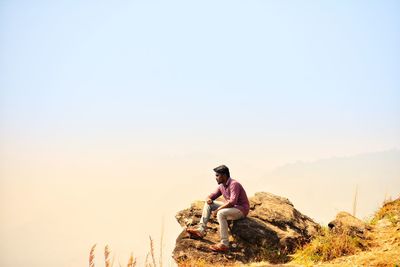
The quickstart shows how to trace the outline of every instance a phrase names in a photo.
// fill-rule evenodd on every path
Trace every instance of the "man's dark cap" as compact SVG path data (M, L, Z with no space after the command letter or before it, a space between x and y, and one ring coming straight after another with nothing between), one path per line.
M226 174L229 178L230 174L229 169L228 167L224 165L221 165L213 169L216 173L222 174Z

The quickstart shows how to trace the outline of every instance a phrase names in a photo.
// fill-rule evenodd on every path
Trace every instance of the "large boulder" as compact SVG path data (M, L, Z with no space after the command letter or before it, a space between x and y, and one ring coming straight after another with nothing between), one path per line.
M320 226L311 219L298 211L288 199L274 195L269 193L261 192L250 198L250 211L248 217L240 220L230 222L231 242L231 247L229 252L223 253L217 253L213 252L208 248L211 244L219 242L219 226L216 218L211 218L208 225L207 235L201 240L190 239L186 231L186 227L197 225L201 217L204 202L200 201L192 203L191 207L177 213L176 218L180 225L185 228L176 240L176 245L173 253L173 257L178 263L186 261L197 260L210 264L223 264L237 262L243 263L259 261L268 261L272 263L283 263L289 260L288 255L294 252L296 248L303 245L311 240L314 236L320 232Z

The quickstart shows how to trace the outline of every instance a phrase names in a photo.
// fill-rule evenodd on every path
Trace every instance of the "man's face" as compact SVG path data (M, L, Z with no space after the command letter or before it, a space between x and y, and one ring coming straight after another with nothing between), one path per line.
M222 183L226 182L226 175L218 173L214 174L216 175L216 180L218 184L222 184Z

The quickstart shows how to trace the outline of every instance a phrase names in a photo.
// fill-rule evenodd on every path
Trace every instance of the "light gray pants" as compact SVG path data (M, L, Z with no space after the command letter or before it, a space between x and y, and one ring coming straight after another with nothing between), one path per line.
M237 220L244 217L242 212L236 208L227 208L220 210L217 214L217 219L219 223L220 229L220 235L221 241L224 245L229 246L228 229L228 225L227 220ZM211 212L215 210L219 207L225 203L214 201L211 205L205 203L199 225L199 230L203 232L206 230L207 224L211 216Z

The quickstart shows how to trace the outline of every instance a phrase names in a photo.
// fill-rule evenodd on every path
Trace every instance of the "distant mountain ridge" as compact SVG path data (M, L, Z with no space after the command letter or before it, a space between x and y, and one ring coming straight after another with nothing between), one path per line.
M381 205L383 200L390 196L394 198L398 197L400 193L400 150L396 149L371 153L359 154L354 156L323 159L312 162L298 162L285 165L274 170L269 173L262 179L258 182L258 186L276 194L282 195L291 199L298 204L300 209L304 211L318 221L326 223L340 210L352 211L354 197L357 190L357 203L356 216L363 218L369 216Z

